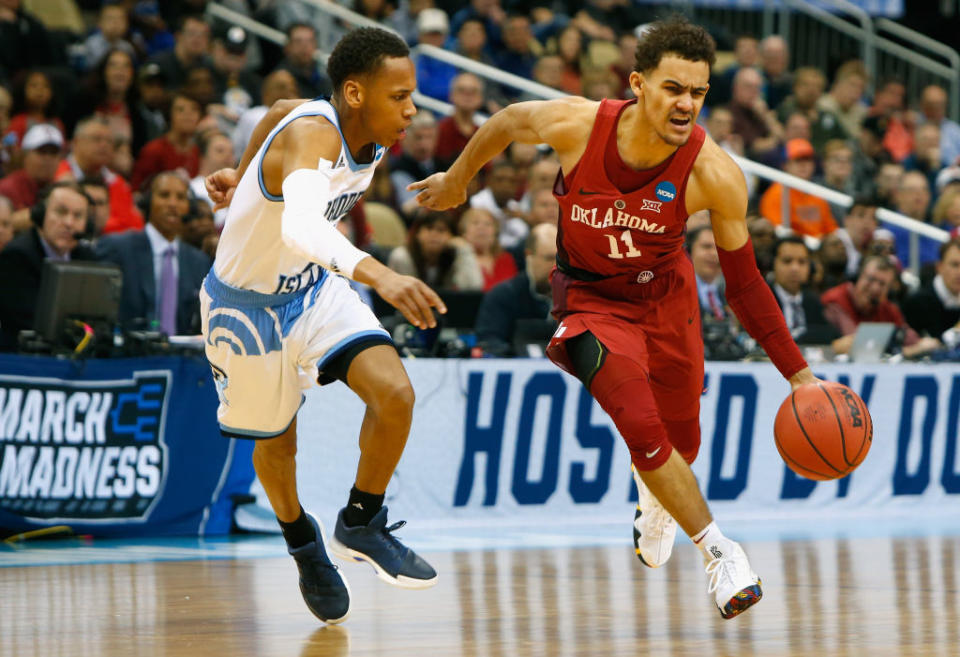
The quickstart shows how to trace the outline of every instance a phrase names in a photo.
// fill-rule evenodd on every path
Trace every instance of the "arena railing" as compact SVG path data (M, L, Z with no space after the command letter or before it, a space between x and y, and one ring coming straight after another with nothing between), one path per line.
M728 0L703 4L687 0L679 3L679 8L698 20L717 26L732 35L753 34L759 38L776 34L786 38L793 62L798 66L811 66L825 70L836 64L835 57L842 53L858 53L871 75L870 85L887 77L894 76L902 78L911 97L916 97L925 85L936 83L948 88L950 115L956 121L960 115L960 54L952 47L883 17L873 18L859 6L846 0L819 0L815 3L804 0Z
M883 31L899 38L912 46L920 46L944 58L949 64L949 68L945 74L939 67L932 72L940 71L950 82L950 99L949 104L953 120L960 120L960 54L954 49L925 35L886 18L876 18L875 25L878 31Z
M853 198L849 195L797 177L782 171L736 155L731 156L741 168L745 172L824 199L828 202L848 208L853 204ZM876 213L877 219L884 223L910 230L908 266L915 275L919 275L919 237L923 236L941 242L949 241L949 232L885 208L878 208ZM782 210L782 217L790 217L788 201L789 195L783 194L784 206Z
M428 45L418 45L411 49L416 54L436 58L492 81L504 83L541 98L555 98L566 97L565 93L502 71L451 52ZM734 156L736 163L747 173L823 198L829 202L849 208L854 201L851 196L791 175L748 159ZM949 234L943 230L881 207L877 212L877 217L880 221L907 229L911 232L909 266L916 274L919 270L919 235L943 242L949 240ZM208 3L206 12L210 15L239 25L253 34L282 46L286 41L286 35L282 32L258 22L245 15L215 3ZM318 0L300 0L357 26L365 25L391 29L333 3L328 4ZM453 105L416 92L413 102L445 117L453 113ZM324 64L329 54L317 52L317 60ZM784 204L788 203L789 195L783 194ZM781 216L790 217L789 211L784 211Z
M206 14L242 27L250 33L275 44L282 46L288 41L285 33L255 20L244 14L219 4L209 3L206 9ZM453 113L453 105L417 92L414 95L414 102L419 106L445 116ZM317 51L316 59L325 66L330 54ZM332 9L331 13L342 8L337 5L323 8ZM373 25L383 28L385 26L369 21ZM364 21L369 20L358 15ZM348 10L342 10L351 14Z

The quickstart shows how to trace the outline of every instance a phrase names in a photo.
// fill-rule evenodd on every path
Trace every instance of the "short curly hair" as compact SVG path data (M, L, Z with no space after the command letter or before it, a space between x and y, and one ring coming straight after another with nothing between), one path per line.
M379 28L361 27L348 32L336 45L328 60L327 69L335 93L340 91L345 81L351 76L362 75L372 73L378 69L385 58L392 57L400 58L409 56L410 52L406 43L394 33Z
M677 15L652 23L645 29L638 43L635 54L635 72L647 72L656 68L665 54L672 54L689 61L705 61L712 69L716 59L716 45L714 40L704 28L690 23L684 16Z

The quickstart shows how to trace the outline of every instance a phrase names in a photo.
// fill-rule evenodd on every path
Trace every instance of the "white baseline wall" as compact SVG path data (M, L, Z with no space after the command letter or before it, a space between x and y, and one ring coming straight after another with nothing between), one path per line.
M607 416L577 381L544 360L406 360L406 366L418 397L408 446L387 492L391 518L415 519L420 526L436 523L502 524L607 522L632 518L633 488L627 448ZM777 519L827 517L946 515L960 512L960 460L957 453L960 410L960 368L956 365L824 365L814 368L819 377L847 383L866 400L875 423L873 445L865 462L848 479L817 483L792 475L778 455L772 435L774 416L790 387L769 364L707 363L707 392L701 399L702 448L693 469L712 508L720 518ZM309 389L299 416L298 480L304 507L332 520L352 485L358 456L357 436L365 407L344 384Z

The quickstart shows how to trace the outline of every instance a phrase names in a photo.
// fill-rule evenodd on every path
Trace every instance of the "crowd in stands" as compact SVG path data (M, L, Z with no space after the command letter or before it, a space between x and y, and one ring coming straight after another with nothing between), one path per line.
M352 26L307 4L272 0L224 0L220 3L285 33L282 47L203 15L207 0L62 0L46 3L0 0L0 280L0 350L16 350L18 330L31 327L43 259L91 259L116 263L125 273L120 318L126 328L154 328L169 334L198 332L197 290L214 256L227 211L212 211L202 177L241 158L257 122L277 99L329 95L332 86L318 57ZM829 345L835 353L847 353L860 321L893 321L900 329L897 349L906 357L960 358L960 125L949 118L946 89L933 83L909 98L902 78L877 79L855 58L828 70L790 64L790 44L778 36L741 35L724 45L730 52L714 73L700 121L723 149L855 197L852 208L746 175L750 200L748 225L757 259L799 344ZM448 167L478 128L481 115L536 96L422 55L415 60L420 92L453 105L450 117L419 111L402 142L393 147L365 197L339 225L356 244L400 272L417 276L439 290L476 293L475 326L456 326L470 335L475 354L513 355L515 331L526 320L549 322L549 286L559 209L552 192L561 165L547 148L514 144L472 180L468 202L451 212L435 213L420 208L406 185ZM595 99L629 97L628 79L642 26L664 8L646 4L606 0L338 0L350 9L397 31L411 44L429 44L565 92ZM725 303L723 278L706 212L688 222L687 247L697 275L708 357L736 359L754 348ZM909 269L909 231L876 220L881 207L951 232L951 242L919 239L919 275Z

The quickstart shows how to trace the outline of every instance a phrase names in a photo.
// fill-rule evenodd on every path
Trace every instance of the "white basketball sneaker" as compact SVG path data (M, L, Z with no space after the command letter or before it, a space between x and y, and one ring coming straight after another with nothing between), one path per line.
M635 483L638 491L638 502L634 518L633 539L636 554L643 564L652 568L658 568L669 559L675 539L677 528L676 522L643 482L634 466L631 466Z
M714 595L716 604L723 618L727 619L735 617L757 603L762 598L761 580L751 569L745 553L738 543L725 538L712 545L707 545L705 555L706 571L710 579L708 593Z

